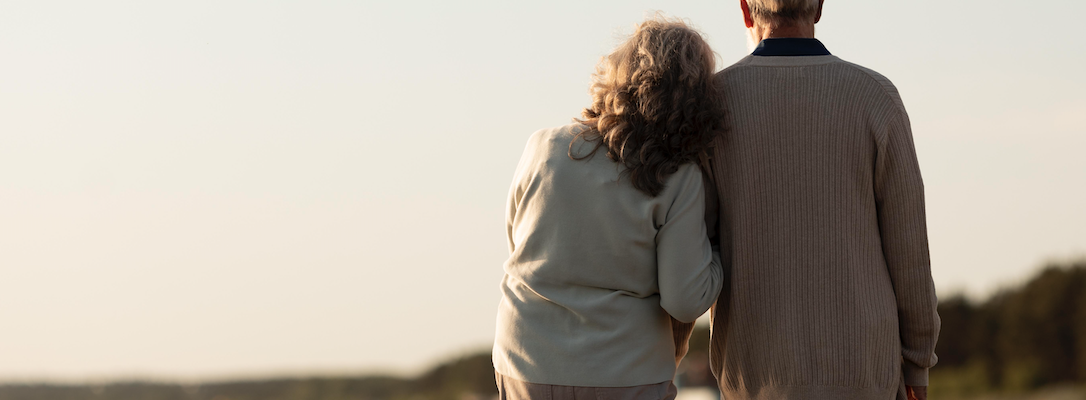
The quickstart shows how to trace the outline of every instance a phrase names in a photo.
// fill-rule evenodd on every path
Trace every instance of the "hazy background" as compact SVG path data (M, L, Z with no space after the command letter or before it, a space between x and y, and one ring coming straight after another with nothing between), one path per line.
M652 9L687 18L706 33L724 67L747 54L745 31L736 1L456 2L293 1L75 2L6 0L0 4L0 381L114 379L119 378L202 379L319 372L418 371L432 362L490 345L505 252L503 209L511 174L527 136L535 130L567 123L588 102L587 89L595 62ZM834 54L879 71L896 83L909 111L926 184L933 273L941 295L963 291L979 299L1034 272L1045 260L1086 254L1086 79L1081 24L1086 2L1055 0L1032 4L1002 0L884 2L829 0L817 34Z

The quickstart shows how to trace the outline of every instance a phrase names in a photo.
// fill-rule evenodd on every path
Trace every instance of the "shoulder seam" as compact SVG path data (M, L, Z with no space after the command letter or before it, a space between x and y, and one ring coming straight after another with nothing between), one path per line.
M718 75L733 69L736 69L740 67L744 67L749 65L749 61L748 56L744 56L744 57L734 63L723 69L717 72L716 75Z
M881 74L863 66L841 59L839 62L851 68L860 72L865 76L875 82L883 91L887 95L892 99L898 110L903 113L906 111L903 102L900 97L900 93L889 79Z

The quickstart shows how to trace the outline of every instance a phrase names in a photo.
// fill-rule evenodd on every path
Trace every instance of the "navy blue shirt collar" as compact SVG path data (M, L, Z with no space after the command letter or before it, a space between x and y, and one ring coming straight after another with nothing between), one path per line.
M831 54L819 40L812 38L768 38L761 41L753 52L752 56L822 56Z

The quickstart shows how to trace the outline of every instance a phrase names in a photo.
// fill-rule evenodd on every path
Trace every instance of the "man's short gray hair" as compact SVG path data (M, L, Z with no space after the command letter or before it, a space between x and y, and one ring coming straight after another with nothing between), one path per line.
M805 23L813 22L818 10L819 4L819 0L746 0L751 12L752 17L760 24L764 24L772 26L790 26Z

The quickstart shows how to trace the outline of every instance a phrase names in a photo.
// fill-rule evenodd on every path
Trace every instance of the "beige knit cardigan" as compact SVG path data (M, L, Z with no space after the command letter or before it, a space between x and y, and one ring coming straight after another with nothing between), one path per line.
M588 156L596 143L584 141L585 125L573 124L536 132L529 139L510 187L506 225L510 255L505 263L496 322L493 362L496 372L509 379L535 384L614 388L656 384L673 380L676 369L673 327L699 318L717 300L723 280L720 258L712 248L706 232L703 175L694 163L685 164L667 178L664 190L654 197L637 190L625 175L626 167L609 159L603 150L583 160L573 160L569 155Z

